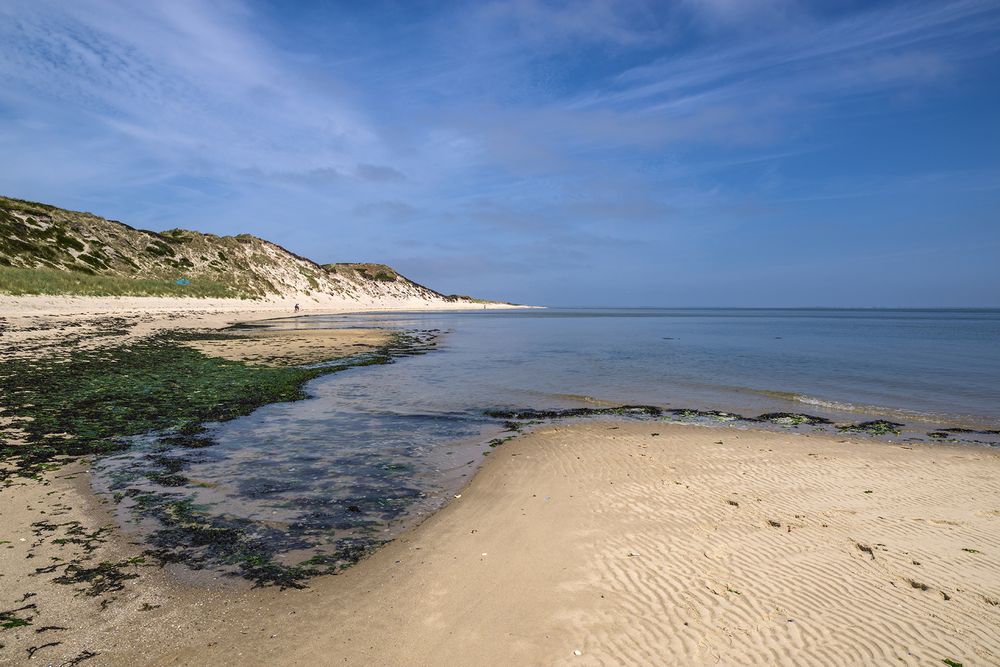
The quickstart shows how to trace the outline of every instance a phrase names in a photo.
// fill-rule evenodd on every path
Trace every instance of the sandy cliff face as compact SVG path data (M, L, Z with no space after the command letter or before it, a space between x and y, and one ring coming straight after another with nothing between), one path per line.
M446 296L403 277L388 266L377 264L319 264L253 235L222 236L178 229L159 233L139 229L87 213L69 211L42 204L0 197L0 291L15 294L47 293L103 295L233 297L328 306L404 307L433 305L470 307L482 302L464 296Z

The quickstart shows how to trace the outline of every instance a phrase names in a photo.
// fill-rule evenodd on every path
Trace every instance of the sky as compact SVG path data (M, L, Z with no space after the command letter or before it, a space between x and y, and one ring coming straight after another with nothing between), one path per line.
M186 228L221 234L254 233L322 263L341 261L384 262L438 291L546 305L665 306L1000 306L1000 1L950 0L883 2L762 0L427 2L352 2L0 0L0 193L90 212L146 229Z

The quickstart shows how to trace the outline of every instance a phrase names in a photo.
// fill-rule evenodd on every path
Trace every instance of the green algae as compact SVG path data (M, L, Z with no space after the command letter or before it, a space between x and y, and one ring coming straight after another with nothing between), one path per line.
M28 619L21 618L15 614L19 611L23 610L21 609L8 611L0 612L0 628L5 629L12 629L31 625L31 621Z
M143 516L157 519L160 527L149 535L151 547L145 552L161 564L179 563L196 570L207 568L221 569L226 573L235 574L254 583L254 587L275 586L282 588L304 588L306 579L325 574L336 574L367 556L385 542L379 539L346 538L337 541L332 551L314 556L303 562L292 565L276 562L274 559L287 536L245 519L210 514L190 498L177 499L154 493L133 494L136 511Z
M904 425L900 423L884 420L873 420L850 425L842 425L837 427L841 432L850 433L856 433L876 436L895 435L900 435L900 430Z
M65 457L105 453L125 447L120 438L163 429L175 429L188 436L201 422L226 420L249 413L261 406L273 402L297 400L305 397L301 387L306 381L329 371L321 368L274 368L209 357L182 344L185 334L165 334L124 347L95 350L75 350L69 358L22 359L16 358L0 361L0 405L5 415L19 418L21 444L0 440L0 460L13 464L0 471L0 480L7 480L13 475L33 476Z
M755 421L767 422L787 426L812 425L827 425L833 423L828 419L802 413L775 412L763 414L757 417Z

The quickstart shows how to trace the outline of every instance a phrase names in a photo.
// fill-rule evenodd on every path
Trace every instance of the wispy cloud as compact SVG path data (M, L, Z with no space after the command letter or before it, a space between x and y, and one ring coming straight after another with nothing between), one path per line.
M712 104L731 103L765 95L795 96L818 95L831 101L848 94L922 83L938 78L947 68L959 68L969 60L997 53L1000 46L995 40L982 39L1000 30L1000 8L988 0L969 0L950 3L905 3L822 21L799 14L759 26L756 34L741 37L720 47L717 43L690 53L666 55L620 73L607 87L587 93L576 104L581 107L605 106L663 110L702 109Z
M419 7L408 3L273 5L257 0L130 2L123 0L9 0L0 6L0 153L0 178L9 192L89 208L147 226L199 226L216 231L256 231L326 259L372 258L393 239L430 252L425 269L436 276L488 257L499 272L514 265L497 258L516 255L522 271L554 266L579 280L598 280L589 271L604 253L617 253L656 275L669 275L652 253L683 248L687 271L756 224L763 229L813 201L817 220L859 195L898 215L906 195L924 188L949 196L988 197L999 163L987 154L991 135L970 137L989 115L969 100L994 84L1000 46L1000 6L991 0L955 0L845 4L766 0L611 1L511 0ZM928 138L937 142L941 164L899 157ZM965 164L944 148L949 131L976 157ZM864 147L881 132L896 138L888 152L874 157ZM943 125L932 130L905 126L919 113L937 113ZM913 214L929 227L937 224L926 206ZM420 259L408 250L398 256L420 271Z

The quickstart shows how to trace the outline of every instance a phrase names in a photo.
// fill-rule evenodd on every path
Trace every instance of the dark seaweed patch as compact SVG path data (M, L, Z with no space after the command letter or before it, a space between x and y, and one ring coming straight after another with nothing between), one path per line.
M757 421L774 423L774 424L795 426L802 425L825 425L832 424L831 420L821 417L800 413L777 412L762 414L756 418Z
M384 542L374 538L345 538L338 540L324 552L296 565L286 565L273 560L283 550L313 548L314 542L301 532L276 530L245 519L206 514L187 499L173 501L156 494L147 494L141 501L144 515L157 518L162 527L151 533L150 540L154 547L146 553L163 563L181 563L193 569L230 567L234 573L254 582L255 586L275 585L284 588L303 588L305 579L322 574L334 574L363 558ZM313 530L331 528L329 520L322 526L309 526Z
M303 399L302 385L308 380L343 367L317 368L276 368L256 366L209 357L180 344L183 334L163 335L126 347L96 350L76 350L68 360L11 358L0 362L0 406L6 414L19 417L25 444L15 444L0 440L0 458L14 465L0 472L0 480L8 480L13 475L32 476L71 457L112 452L126 447L120 437L164 429L177 429L186 446L199 447L207 445L193 433L200 422L225 420L250 413L259 406L273 402Z
M529 409L507 410L488 410L483 413L492 418L510 420L539 420L599 416L660 416L664 411L660 408L655 406L641 405L623 405L623 406L604 408L577 408L558 410L541 410Z
M874 420L851 425L842 425L837 427L841 432L859 433L878 436L885 435L898 435L901 429L904 425L900 423L884 420Z
M124 589L124 582L139 576L135 569L144 563L145 559L141 557L135 557L115 562L107 561L88 567L73 562L63 565L63 574L53 579L55 583L77 586L83 584L77 591L87 596L96 597Z
M737 414L714 410L705 410L685 408L667 410L667 413L676 419L684 421L699 420L721 422L744 421L753 421L752 418L745 417Z

